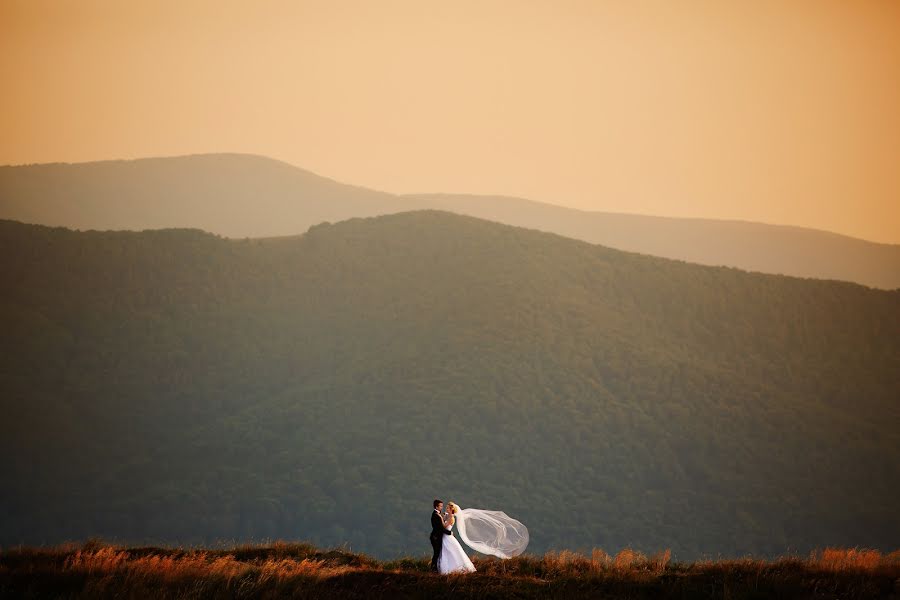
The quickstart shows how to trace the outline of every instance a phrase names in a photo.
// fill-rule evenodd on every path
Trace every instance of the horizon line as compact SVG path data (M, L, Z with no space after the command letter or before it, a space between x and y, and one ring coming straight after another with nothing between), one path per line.
M74 166L104 163L134 162L224 156L256 158L278 163L339 185L361 189L402 198L418 198L428 196L439 196L477 198L501 198L590 215L611 215L634 218L680 221L727 223L798 230L830 235L887 247L900 247L900 240L893 242L880 241L811 226L752 220L739 218L699 216L678 216L647 213L600 210L588 210L567 205L503 193L481 193L448 191L399 193L355 183L351 183L311 170L288 161L268 155L249 152L229 151L218 152L197 152L182 154L143 156L127 158L108 158L79 161L59 161L14 163L0 165L0 169L55 166L59 165Z

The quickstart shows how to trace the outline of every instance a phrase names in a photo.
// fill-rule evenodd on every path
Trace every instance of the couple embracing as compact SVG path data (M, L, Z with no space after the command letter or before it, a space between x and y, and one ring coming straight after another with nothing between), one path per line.
M430 540L433 550L431 570L442 574L474 572L476 569L457 539L452 534L455 525L462 540L471 548L479 552L505 559L521 554L525 549L529 540L527 528L520 522L510 517L501 511L491 511L479 509L461 509L453 502L448 503L446 513L442 500L434 499L433 506Z
M433 550L433 555L431 563L431 571L443 574L458 572L472 572L476 570L472 562L452 533L452 529L456 522L456 516L459 512L458 506L452 502L448 503L446 513L442 512L444 505L441 500L435 499L433 503L434 509L431 519L432 530L430 540Z

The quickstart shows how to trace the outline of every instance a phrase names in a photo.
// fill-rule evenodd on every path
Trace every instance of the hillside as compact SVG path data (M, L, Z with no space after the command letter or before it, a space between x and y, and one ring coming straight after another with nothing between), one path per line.
M0 598L42 597L89 598L105 597L148 598L346 598L427 598L576 598L641 599L726 598L739 599L779 598L860 600L893 597L900 587L900 551L885 555L875 551L827 549L803 557L790 556L771 561L742 559L681 563L671 562L668 551L646 556L626 549L612 557L597 548L588 556L570 552L550 553L543 556L523 555L508 561L475 558L475 574L445 576L428 573L428 559L405 558L386 562L340 549L324 550L308 544L278 542L266 545L241 545L211 549L155 547L128 548L91 542L81 545L69 544L52 548L19 548L0 550Z
M279 161L253 155L212 154L166 158L0 167L0 218L78 229L123 229L196 228L235 238L289 235L301 232L318 223L409 210L416 207L416 203L393 195L339 183Z
M900 487L900 294L838 282L806 280L701 266L621 252L557 236L441 212L421 211L314 227L302 236L263 240L228 240L195 230L87 233L0 221L0 357L0 459L5 485L0 500L0 545L56 542L96 535L136 543L193 543L292 537L387 557L428 551L425 521L435 494L469 507L500 508L529 525L532 553L554 548L656 551L669 546L680 561L703 555L778 554L834 545L891 549L900 537L896 503Z
M737 267L745 270L802 277L851 281L877 288L900 289L900 245L880 244L815 229L738 221L660 217L644 215L582 211L510 197L428 194L404 197L418 200L428 208L441 209L517 226L541 230L618 249L708 265Z
M732 221L684 219L583 211L509 197L432 194L400 196L342 184L275 160L251 155L220 154L74 164L55 164L0 167L0 218L79 229L153 229L171 227L197 228L234 238L292 235L320 222L388 214L420 208L441 209L513 225L538 229L610 247L704 264L731 266L754 271L850 281L887 289L900 288L900 245L879 244L818 230Z

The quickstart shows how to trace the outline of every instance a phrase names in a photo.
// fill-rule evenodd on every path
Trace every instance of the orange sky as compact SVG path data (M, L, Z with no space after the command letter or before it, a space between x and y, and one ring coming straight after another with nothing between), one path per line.
M257 153L275 157L343 181L395 192L437 191L511 194L573 207L664 215L732 218L816 227L878 241L900 243L900 1L564 1L256 1L248 2L0 0L0 164L89 160L226 151Z

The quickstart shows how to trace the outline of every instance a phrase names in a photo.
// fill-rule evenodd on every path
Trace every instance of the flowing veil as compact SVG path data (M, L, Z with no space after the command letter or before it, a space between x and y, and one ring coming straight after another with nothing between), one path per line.
M529 541L528 529L519 521L510 517L503 512L469 508L459 510L456 515L457 530L464 543L471 548L479 552L505 559L521 554L527 546Z

